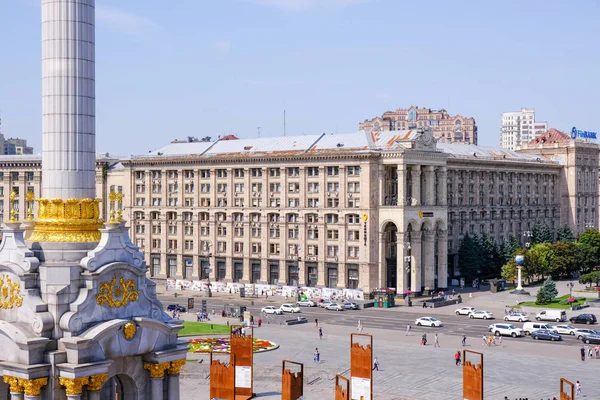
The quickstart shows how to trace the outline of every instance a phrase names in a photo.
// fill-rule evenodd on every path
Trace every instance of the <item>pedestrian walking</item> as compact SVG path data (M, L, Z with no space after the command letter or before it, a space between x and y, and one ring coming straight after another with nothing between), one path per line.
M426 333L423 333L421 341L421 345L424 345L425 346L427 342L427 337Z
M483 341L482 345L485 346L487 345L487 336L485 335L482 336L482 341Z
M257 319L258 327L260 328L262 323L262 319L260 317Z
M502 336L501 334L499 337L499 345L502 346L503 341Z
M439 342L438 334L436 333L435 332L434 339L434 347L440 347Z
M315 318L315 327L318 327L318 319Z
M313 358L314 363L320 363L320 354L317 347L315 350Z
M455 360L456 367L461 365L461 354L460 350L457 350L454 356Z
M580 349L581 361L585 361L585 357L586 353L585 352L585 348L582 346Z
M411 332L411 325L409 324L407 324L406 332L406 336L410 336Z
M591 347L592 346L587 346L588 353L588 357L589 359L593 359L593 351Z
M595 348L596 359L600 359L600 346L598 345L596 345Z
M375 370L379 371L379 365L377 357L375 357L373 364L373 370Z
M579 380L577 380L576 383L576 395L581 396L582 394L581 385Z
M322 328L319 328L319 338L321 341L323 336L323 332Z
M466 335L463 334L462 339L462 345L463 347L466 346L466 342L467 338Z

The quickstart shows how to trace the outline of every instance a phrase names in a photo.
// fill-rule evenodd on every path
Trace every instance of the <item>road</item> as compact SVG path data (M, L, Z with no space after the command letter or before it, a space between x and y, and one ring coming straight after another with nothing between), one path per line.
M476 340L478 344L483 335L489 334L488 326L493 323L505 322L501 319L488 320L470 319L465 315L461 316L429 312L425 315L420 313L418 307L413 308L399 312L389 309L371 308L339 312L331 311L316 307L302 307L300 314L269 315L262 317L265 324L283 324L286 319L295 319L300 315L307 318L310 324L314 324L316 318L324 329L335 329L336 326L357 327L360 320L365 330L374 329L397 330L399 335L406 335L406 326L410 323L412 335L419 335L424 332L428 333L430 341L434 340L432 336L436 332L442 335L460 336L466 335L469 342ZM221 297L207 298L207 309L210 314L214 310L218 313L224 308L225 304L246 304L247 308L253 315L259 316L261 308L266 305L279 305L285 301L278 302L259 299L254 300L255 305L250 305L250 301L239 299L233 300ZM444 327L419 327L415 325L415 319L423 316L434 317L444 322ZM182 304L185 308L187 302L186 298L170 296L170 294L158 296L165 306L169 304ZM563 340L555 345L581 346L581 342L574 337L563 335ZM518 338L502 337L507 341L529 341L535 343L530 336ZM200 311L202 298L195 298L194 312ZM522 323L510 322L517 327L523 327Z

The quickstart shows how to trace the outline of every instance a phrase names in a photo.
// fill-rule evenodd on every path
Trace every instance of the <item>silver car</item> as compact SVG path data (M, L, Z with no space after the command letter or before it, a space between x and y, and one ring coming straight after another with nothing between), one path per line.
M344 309L340 304L336 303L331 303L326 306L325 307L326 310L343 311Z

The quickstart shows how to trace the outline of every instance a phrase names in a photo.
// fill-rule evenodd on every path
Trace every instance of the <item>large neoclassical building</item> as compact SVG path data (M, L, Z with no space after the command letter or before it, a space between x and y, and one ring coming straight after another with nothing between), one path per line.
M411 130L252 139L174 142L147 155L121 160L103 154L96 159L96 189L103 200L102 215L108 215L106 196L111 189L125 194L125 217L130 223L132 241L144 252L151 277L212 281L370 290L383 287L419 291L425 288L446 287L450 280L459 276L457 253L464 234L490 234L500 243L511 234L522 239L538 220L555 229L568 225L577 235L589 227L598 227L598 145L575 140L552 129L519 151L470 145L437 143L429 131ZM38 156L0 157L0 216L9 210L1 195L18 188L17 208L24 219L28 204L24 194L31 189L37 194L42 180Z

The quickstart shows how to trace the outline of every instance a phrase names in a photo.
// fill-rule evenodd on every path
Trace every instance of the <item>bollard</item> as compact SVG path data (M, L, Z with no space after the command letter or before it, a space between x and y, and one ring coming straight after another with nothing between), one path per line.
M213 324L211 322L211 330L215 329L213 328Z
M227 326L229 326L229 321L227 321Z

